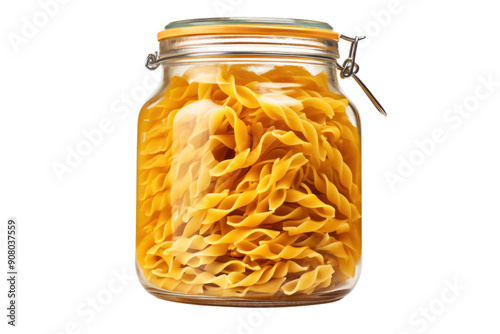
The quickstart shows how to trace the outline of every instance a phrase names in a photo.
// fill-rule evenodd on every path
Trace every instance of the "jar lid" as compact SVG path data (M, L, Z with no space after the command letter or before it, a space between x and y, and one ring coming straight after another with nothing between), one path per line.
M258 35L275 35L316 38L324 38L339 41L339 33L333 31L333 28L328 24L323 22L308 20L293 19L273 18L208 18L206 19L200 19L177 21L172 22L167 25L164 30L158 33L158 41L175 37L201 35L233 34Z

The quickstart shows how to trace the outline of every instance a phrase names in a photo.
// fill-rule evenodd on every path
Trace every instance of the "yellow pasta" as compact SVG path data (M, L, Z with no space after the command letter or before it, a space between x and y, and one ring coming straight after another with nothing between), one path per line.
M137 212L137 263L145 279L158 288L176 292L224 297L250 298L254 296L295 295L334 290L337 285L353 277L361 255L361 199L360 140L358 131L347 114L348 102L344 96L331 92L326 73L312 74L300 66L277 66L264 73L256 73L247 65L201 65L192 67L181 76L174 76L161 96L144 107L139 120Z

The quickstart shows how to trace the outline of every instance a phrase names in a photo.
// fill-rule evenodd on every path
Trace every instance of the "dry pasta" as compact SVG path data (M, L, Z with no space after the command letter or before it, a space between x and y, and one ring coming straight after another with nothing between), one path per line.
M277 66L264 73L257 74L247 65L206 65L192 67L181 76L174 76L162 96L143 108L139 123L137 213L137 262L147 281L162 289L184 293L229 297L247 297L253 295L292 295L331 290L338 284L353 277L361 254L360 138L347 113L348 102L345 97L332 92L328 85L328 76L324 72L314 75L300 66Z

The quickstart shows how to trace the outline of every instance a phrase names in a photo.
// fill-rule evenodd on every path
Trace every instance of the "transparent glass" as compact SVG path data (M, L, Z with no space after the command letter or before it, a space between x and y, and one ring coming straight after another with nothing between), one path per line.
M351 291L359 277L361 250L361 148L359 115L339 88L335 68L330 61L301 57L251 55L250 49L248 55L192 58L168 62L163 65L164 79L159 91L145 104L140 113L138 132L136 265L141 284L154 296L171 301L201 304L235 306L287 306L323 303L339 300ZM162 52L168 52L172 45L170 41L161 46Z

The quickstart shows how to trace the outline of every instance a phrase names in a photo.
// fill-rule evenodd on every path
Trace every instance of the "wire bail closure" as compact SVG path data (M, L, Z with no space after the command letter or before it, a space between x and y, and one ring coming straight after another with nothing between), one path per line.
M359 71L359 66L356 62L356 57L358 42L366 38L366 36L349 37L341 34L339 38L345 40L351 43L348 59L347 57L341 66L337 61L336 63L337 67L340 71L340 77L343 79L353 77L354 79L362 89L377 109L382 115L387 116L386 111L363 82L359 78L357 74ZM161 63L170 59L174 59L177 57L169 57L159 58L157 50L154 54L150 54L147 56L145 65L147 69L154 70L158 68ZM227 54L235 55L244 54L240 52L232 52ZM211 55L207 51L205 55Z
M344 35L340 35L341 39L351 42L351 45L348 58L345 59L342 66L337 62L337 67L340 71L340 75L342 79L348 78L352 76L368 97L377 109L382 115L387 116L386 111L367 87L359 78L356 74L359 72L359 65L355 62L357 50L358 42L366 38L366 36L362 36L350 37Z

